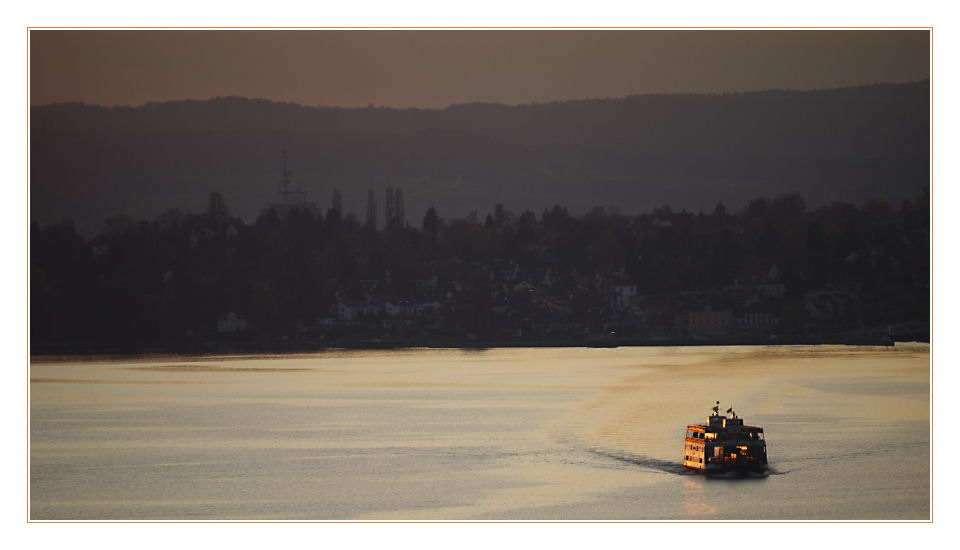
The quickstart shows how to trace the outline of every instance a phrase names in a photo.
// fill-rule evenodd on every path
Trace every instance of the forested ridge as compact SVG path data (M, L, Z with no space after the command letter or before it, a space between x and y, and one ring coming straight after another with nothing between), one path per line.
M920 194L929 180L929 81L810 91L778 90L730 94L665 94L520 105L464 104L441 109L343 108L306 106L235 97L156 103L135 107L106 107L78 104L33 106L30 111L31 167L31 215L41 223L54 223L69 216L82 234L93 235L105 218L124 214L135 219L153 219L169 207L190 211L214 188L226 198L234 214L251 224L272 196L282 150L287 150L296 183L315 197L329 197L334 187L341 189L346 210L361 211L368 188L403 187L411 213L433 206L455 218L498 201L515 209L539 212L560 203L578 217L594 206L617 206L630 216L667 204L680 208L710 210L718 201L739 210L756 197L800 193L814 209L840 200L860 205L868 198L896 203Z

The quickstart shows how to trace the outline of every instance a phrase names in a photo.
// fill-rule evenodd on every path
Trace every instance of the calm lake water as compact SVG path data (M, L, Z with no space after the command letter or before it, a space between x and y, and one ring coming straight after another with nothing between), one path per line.
M341 520L501 520L930 519L929 346L898 343L894 349L832 346L570 349L419 350L380 352L338 352L292 356L182 357L133 361L31 362L30 497L32 520L184 519ZM708 479L680 468L686 424L704 422L716 400L765 430L773 474L759 479Z

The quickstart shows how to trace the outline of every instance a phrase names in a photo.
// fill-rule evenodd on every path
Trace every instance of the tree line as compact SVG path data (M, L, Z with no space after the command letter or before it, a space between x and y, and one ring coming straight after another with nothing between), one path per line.
M504 280L503 266L514 266L517 272L551 272L555 283L537 291L570 302L574 315L612 316L603 285L614 278L635 285L641 295L668 297L684 291L721 289L761 275L784 286L786 298L802 320L804 293L827 288L854 292L862 306L860 323L877 325L929 318L929 208L927 195L894 206L886 202L836 203L809 211L801 195L756 199L734 214L718 203L712 212L677 212L666 206L634 216L598 207L576 217L558 204L537 214L528 210L516 214L498 203L489 214L446 220L431 206L417 224L405 221L399 189L389 195L386 225L376 225L376 205L371 199L364 222L333 207L322 216L295 210L282 219L271 210L250 225L231 215L222 196L213 192L202 215L171 210L150 221L116 217L106 220L101 231L90 239L80 235L69 220L43 226L33 222L30 231L30 321L32 350L55 349L58 345L95 348L174 349L183 343L218 338L217 320L232 310L250 322L244 338L275 341L321 330L316 323L339 301L430 299L445 302L444 326L490 335L499 318L492 311L500 304L510 305L516 280ZM435 280L429 298L420 281Z

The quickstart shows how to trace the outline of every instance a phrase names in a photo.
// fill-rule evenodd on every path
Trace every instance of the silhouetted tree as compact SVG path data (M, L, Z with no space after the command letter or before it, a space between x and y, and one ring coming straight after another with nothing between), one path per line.
M377 224L377 205L373 189L368 190L365 225L370 228L375 228Z
M774 199L770 206L770 214L779 218L786 218L802 216L806 210L806 201L798 194L790 194L784 196L778 197Z
M405 226L406 221L405 218L405 213L404 202L401 189L397 188L395 191L394 204L396 224L402 227Z
M422 228L425 233L431 233L436 234L441 222L440 218L437 216L436 209L431 205L426 212L422 224Z
M219 225L225 222L229 216L228 208L225 201L220 193L216 191L210 193L208 200L207 213L213 223Z
M497 226L501 226L505 223L506 219L505 211L503 205L497 202L494 209L494 221Z
M343 213L342 202L342 196L338 188L335 187L332 195L331 210L335 211L342 217Z
M385 210L385 226L397 225L401 227L405 225L405 216L403 198L401 189L397 188L387 187L386 191Z
M396 213L394 198L393 187L387 186L385 194L385 204L384 202L385 213L384 220L385 226L389 226L393 223Z
M764 217L767 213L769 202L766 198L758 198L751 201L747 207L743 217L748 219Z

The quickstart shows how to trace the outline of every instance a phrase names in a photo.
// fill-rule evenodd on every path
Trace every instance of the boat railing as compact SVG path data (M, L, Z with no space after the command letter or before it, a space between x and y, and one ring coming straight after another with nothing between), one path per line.
M707 437L710 439L716 439L722 441L746 441L750 442L757 441L764 441L763 434L750 432L739 432L735 433L727 432L719 432L713 437Z

